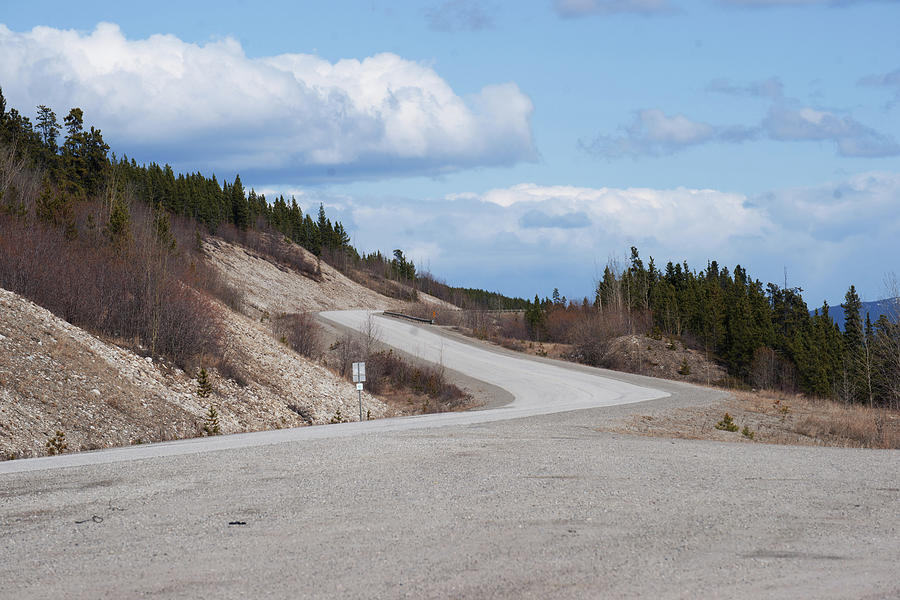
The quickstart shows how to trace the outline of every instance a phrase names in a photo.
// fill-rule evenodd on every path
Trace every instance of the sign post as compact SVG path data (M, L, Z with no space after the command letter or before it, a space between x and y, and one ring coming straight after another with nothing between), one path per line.
M365 362L354 362L352 365L353 382L355 382L358 393L359 411L359 417L360 423L363 419L361 396L361 392L363 388L363 384L366 380L365 366Z

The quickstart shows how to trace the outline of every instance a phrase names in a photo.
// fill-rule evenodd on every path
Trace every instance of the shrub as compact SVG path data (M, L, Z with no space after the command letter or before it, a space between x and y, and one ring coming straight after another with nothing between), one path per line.
M732 432L736 432L739 428L734 422L732 417L727 411L724 415L722 420L718 422L715 426L716 429Z
M200 398L208 398L212 391L212 386L205 368L201 368L197 376L198 386L197 393Z
M755 433L750 430L748 426L745 425L741 431L741 434L745 437L752 440L755 437Z
M272 327L275 337L303 356L317 360L322 355L322 342L321 327L309 312L284 314L272 320Z
M398 388L408 389L418 394L423 394L437 401L436 405L428 404L432 411L450 410L462 406L469 400L469 396L461 389L448 381L441 367L428 365L418 366L410 364L392 351L373 352L367 361L367 387L373 393L380 393L388 385Z
M203 433L208 436L219 435L221 434L218 412L213 404L210 404L205 417L205 422L202 428Z
M48 438L45 444L47 454L51 456L65 453L68 447L65 437L65 433L60 430L56 430L54 434Z
M683 376L687 376L691 374L691 370L686 358L683 358L682 363L679 369L678 373Z
M338 408L335 413L330 419L329 424L336 424L349 422L349 418L343 415L341 410L342 409Z

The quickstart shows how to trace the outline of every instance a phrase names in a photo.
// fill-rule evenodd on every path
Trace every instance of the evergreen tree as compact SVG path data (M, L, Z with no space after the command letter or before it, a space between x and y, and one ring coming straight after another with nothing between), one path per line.
M546 321L546 317L539 298L536 293L533 304L532 302L525 311L525 321L531 336L534 341L541 341L543 337L543 332Z
M57 152L57 137L60 131L60 125L58 124L56 114L51 109L44 105L37 106L38 114L36 126L41 135L42 140L45 146L54 154Z
M198 383L197 393L200 398L208 398L212 392L212 386L207 373L206 369L201 367L198 373L197 379Z
M230 196L232 212L232 222L240 229L246 229L250 223L248 205L243 186L239 175L237 175L233 184L230 188Z
M205 422L203 426L203 431L207 436L220 435L221 431L218 412L213 404L209 404L205 418Z
M109 217L105 230L107 238L111 246L118 252L123 252L127 247L131 238L131 219L130 212L126 203L120 195L116 194L114 198Z
M865 382L865 343L861 312L861 301L853 285L851 285L845 296L845 300L842 306L844 313L844 332L843 336L844 346L844 375L846 382L842 389L842 393L847 401L860 401L864 398Z
M174 251L176 247L176 241L171 229L170 221L167 213L161 202L158 203L154 212L154 230L157 241L161 247L168 251Z

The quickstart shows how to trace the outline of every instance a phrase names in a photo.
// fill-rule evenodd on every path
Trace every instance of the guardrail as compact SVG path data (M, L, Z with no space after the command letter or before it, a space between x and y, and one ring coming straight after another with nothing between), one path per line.
M397 318L402 318L414 321L430 324L434 325L434 320L430 319L422 318L395 312L388 311L384 311L383 314L389 316Z

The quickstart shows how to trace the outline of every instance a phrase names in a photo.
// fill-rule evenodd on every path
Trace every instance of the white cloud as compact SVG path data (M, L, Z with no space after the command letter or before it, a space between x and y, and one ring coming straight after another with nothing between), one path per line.
M840 155L852 157L880 157L900 155L900 145L892 138L863 125L850 117L837 115L831 112L805 107L794 109L778 105L774 105L761 125L771 138L780 141L834 141Z
M388 53L333 63L312 55L292 54L249 59L238 42L230 38L201 45L187 43L171 35L155 35L143 40L127 40L117 25L102 22L90 34L42 27L18 34L0 24L0 82L11 104L22 108L47 103L63 117L73 105L85 109L87 123L97 125L120 152L126 144L133 152L156 153L148 159L170 160L186 168L220 168L296 175L307 178L330 176L349 178L395 174L438 173L474 166L511 164L536 157L529 123L533 105L513 82L487 86L471 97L460 97L431 67ZM180 147L175 160L166 153Z
M739 263L755 278L780 284L786 267L791 286L801 286L811 307L839 300L852 282L868 298L879 297L885 271L896 270L892 261L900 249L900 173L864 173L830 184L778 190L755 197L706 189L595 188L527 183L475 193L463 193L427 201L399 198L307 198L308 207L317 207L320 200L341 219L362 249L389 252L400 247L418 265L456 285L475 286L527 297L548 295L555 286L569 298L590 294L592 284L610 256L623 257L634 244L646 260L652 255L659 266L670 260L702 269L710 259L730 268Z
M769 225L765 215L758 210L744 205L744 196L716 191L681 188L666 190L643 188L589 188L569 186L543 186L527 183L506 188L491 190L482 195L482 200L505 208L516 217L538 210L549 217L563 217L580 213L585 215L593 226L588 230L574 234L569 227L558 227L551 231L534 232L530 230L517 232L525 239L535 240L540 237L565 244L575 235L584 235L587 240L614 236L626 243L653 240L675 245L702 246L712 251L733 237L762 236Z
M740 142L752 138L756 130L737 126L723 127L692 120L684 115L678 114L669 116L659 109L645 109L637 111L631 123L620 128L621 134L617 136L600 135L589 142L581 142L582 147L592 153L609 158L649 155L654 156L672 154L688 147L715 141Z
M693 120L682 114L668 115L658 109L646 109L637 111L631 123L621 126L619 135L599 135L592 140L580 142L581 147L588 152L610 159L626 157L655 156L673 154L690 147L714 142L740 143L762 137L778 141L833 141L839 154L848 157L886 157L900 154L900 144L891 136L877 131L860 123L851 117L809 107L791 108L780 97L780 82L770 80L744 87L734 86L723 79L710 85L710 90L732 94L774 95L777 99L759 125L749 127L740 125L718 126Z

